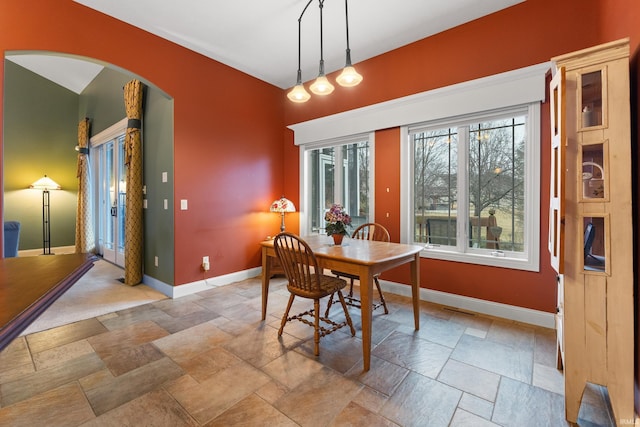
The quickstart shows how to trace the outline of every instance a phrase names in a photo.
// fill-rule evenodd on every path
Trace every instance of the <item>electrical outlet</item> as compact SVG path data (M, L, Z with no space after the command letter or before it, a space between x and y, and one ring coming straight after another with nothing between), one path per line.
M210 268L209 256L204 256L202 259L202 267L204 271L208 271Z

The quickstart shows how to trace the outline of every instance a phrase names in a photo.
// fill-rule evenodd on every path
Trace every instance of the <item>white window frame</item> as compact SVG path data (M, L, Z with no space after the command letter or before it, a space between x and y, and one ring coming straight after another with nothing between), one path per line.
M414 211L413 182L413 146L410 135L421 130L448 127L454 128L462 124L466 125L473 121L485 121L508 115L526 115L525 176L524 252L516 252L472 248L467 245L469 239L467 222L468 214L468 146L461 144L458 148L458 213L456 246L439 246L427 244L421 253L421 257L539 272L540 229L540 102L534 102L527 105L515 106L442 120L401 127L401 176L401 228L406 242L413 243Z
M310 186L310 178L307 172L310 170L309 163L309 153L313 150L330 147L337 147L361 142L367 139L369 146L369 182L370 196L368 216L371 222L375 222L374 214L375 212L375 147L375 133L371 132L319 141L309 142L301 144L300 153L300 204L299 208L300 218L299 226L300 224L299 234L304 235L312 234L310 214L312 205L311 196L307 191ZM343 204L342 196L341 192L337 192L335 203ZM341 178L337 178L336 185L339 189L342 187L342 183L338 182ZM341 153L337 153L336 161L340 161Z

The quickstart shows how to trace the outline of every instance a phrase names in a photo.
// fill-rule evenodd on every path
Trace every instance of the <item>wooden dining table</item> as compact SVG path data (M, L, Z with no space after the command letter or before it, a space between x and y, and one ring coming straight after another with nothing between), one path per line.
M415 330L419 329L420 254L422 246L346 238L341 245L335 245L330 237L325 235L312 235L303 237L315 254L322 269L335 270L356 275L360 278L360 290L362 331L363 363L365 372L370 369L372 318L373 277L387 270L406 264L410 264L412 297ZM261 242L262 250L262 320L266 319L267 306L272 264L276 258L272 239Z

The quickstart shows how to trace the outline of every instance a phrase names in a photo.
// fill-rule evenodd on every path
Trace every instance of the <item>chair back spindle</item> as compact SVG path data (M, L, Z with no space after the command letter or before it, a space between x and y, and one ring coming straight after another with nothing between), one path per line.
M373 241L389 242L391 238L387 229L381 225L376 223L366 223L358 227L352 234L352 238L357 239Z
M319 292L320 286L318 279L314 273L319 270L317 259L310 248L307 243L299 239L295 235L288 233L281 233L274 242L274 246L277 256L279 257L286 275L289 281L288 286L295 287L305 292Z

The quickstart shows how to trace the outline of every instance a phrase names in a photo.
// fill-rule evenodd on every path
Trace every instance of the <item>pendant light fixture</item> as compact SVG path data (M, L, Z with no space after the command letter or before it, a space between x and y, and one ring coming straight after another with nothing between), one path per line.
M323 12L324 0L318 0L320 17L320 52L319 73L317 78L309 87L312 93L323 96L331 94L334 90L334 86L330 83L325 74L323 54ZM351 62L351 53L349 43L348 12L348 0L345 0L346 43L346 63L341 73L336 79L337 83L344 87L352 87L358 85L364 78L356 71ZM287 96L292 102L303 103L310 99L310 95L306 90L302 82L301 69L301 21L304 14L313 0L309 0L302 12L298 20L298 65L296 85L288 92Z
M323 50L323 10L324 0L319 0L320 20L320 53L319 72L318 76L314 82L310 87L310 89L314 94L324 96L329 94L333 92L334 87L328 80L325 75L324 69Z
M297 81L296 85L289 93L288 91L287 97L293 102L300 103L304 103L310 99L310 94L307 92L302 83L301 70L301 21L304 14L310 4L314 0L309 0L309 1L303 10L298 20L298 60Z
M352 65L351 60L351 53L349 45L349 36L348 13L348 5L347 0L345 0L345 11L346 33L346 63L344 68L340 75L336 79L338 84L344 87L352 87L357 85L363 80L363 76L358 73Z

